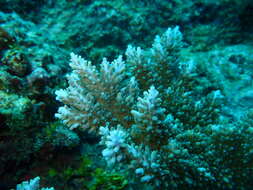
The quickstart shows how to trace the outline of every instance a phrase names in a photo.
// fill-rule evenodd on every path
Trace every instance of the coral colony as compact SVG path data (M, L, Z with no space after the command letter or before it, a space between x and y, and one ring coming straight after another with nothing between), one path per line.
M178 26L174 28L168 28L164 34L155 38L152 48L144 50L138 47L129 46L125 54L126 60L121 56L111 62L104 58L101 64L97 66L75 54L71 53L70 67L74 70L68 77L69 88L56 91L57 99L66 105L59 108L56 117L61 119L70 129L80 128L101 134L100 144L104 146L102 154L109 167L118 171L129 173L134 181L138 180L143 183L148 183L159 188L188 188L192 187L203 188L207 185L211 187L232 187L238 178L244 178L250 170L245 169L242 173L238 173L238 165L245 165L250 164L250 157L253 144L247 139L252 139L252 127L247 127L239 130L229 123L223 123L219 116L220 108L223 96L218 89L200 98L194 86L194 74L196 67L193 62L180 63L180 50L183 45L183 38ZM236 151L244 152L244 154L235 153ZM237 150L233 147L238 144ZM242 133L247 130L247 135ZM220 146L223 141L224 147Z

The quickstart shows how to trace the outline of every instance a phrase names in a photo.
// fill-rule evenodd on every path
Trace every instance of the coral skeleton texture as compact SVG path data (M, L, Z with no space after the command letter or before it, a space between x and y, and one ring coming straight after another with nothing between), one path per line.
M16 190L54 190L54 188L53 187L47 188L40 188L40 177L35 177L35 178L28 181L24 181L20 184L17 185Z
M238 190L244 188L240 184L245 182L243 178L249 172L246 168L240 173L234 165L236 161L245 166L250 162L242 163L253 147L252 142L243 140L251 138L244 134L242 130L234 130L237 126L222 123L220 115L221 100L224 98L219 90L214 90L207 93L200 93L196 88L196 65L191 61L184 63L180 60L180 52L184 45L182 34L178 27L170 28L162 35L156 37L151 48L146 50L129 45L125 54L126 59L121 56L111 62L104 58L101 64L96 66L79 56L71 53L70 67L74 70L68 75L68 88L56 91L57 99L64 104L58 111L56 117L62 120L70 129L81 128L94 132L101 136L101 144L105 147L102 153L109 167L129 174L135 182L139 181L155 186L160 189L169 188L177 189L192 188L203 188L207 185L211 188L231 189L238 186ZM246 153L232 156L227 153L232 152L234 144L239 144L238 150Z

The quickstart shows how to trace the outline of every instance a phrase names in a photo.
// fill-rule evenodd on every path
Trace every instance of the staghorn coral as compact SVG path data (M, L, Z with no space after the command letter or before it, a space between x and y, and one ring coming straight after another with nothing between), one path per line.
M49 188L40 188L40 177L34 177L36 178L29 180L31 181L25 181L20 184L17 185L16 190L54 190L54 188L53 187Z
M234 189L249 189L248 180L252 175L250 171L252 158L251 153L253 146L251 138L252 134L251 127L247 125L239 127L235 124L225 123L220 112L222 104L223 96L219 90L211 91L207 94L199 90L197 83L196 65L190 61L184 63L180 59L180 52L183 47L182 35L178 27L170 28L161 36L156 37L151 49L143 50L138 47L129 46L126 52L126 61L120 56L110 63L104 58L99 67L95 66L90 62L72 53L70 65L74 71L68 76L69 88L56 91L57 99L66 105L59 108L56 117L61 119L70 129L81 128L96 132L101 135L101 143L105 148L102 153L110 168L128 173L132 180L132 184L136 186L138 181L152 186L157 189L187 189L191 188L200 189Z

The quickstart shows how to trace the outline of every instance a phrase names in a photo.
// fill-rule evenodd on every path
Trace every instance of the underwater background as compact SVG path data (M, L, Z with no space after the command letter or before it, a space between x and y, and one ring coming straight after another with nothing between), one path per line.
M161 189L186 190L190 189L201 190L251 190L253 186L253 1L249 0L120 0L0 0L0 190L126 190L153 190Z

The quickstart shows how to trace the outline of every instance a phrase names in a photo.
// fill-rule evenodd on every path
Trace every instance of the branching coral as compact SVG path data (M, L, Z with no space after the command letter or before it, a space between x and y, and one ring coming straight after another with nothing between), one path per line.
M40 177L34 177L36 178L29 180L31 181L25 181L20 184L17 185L16 190L54 190L54 188L53 187L49 188L40 188Z
M183 47L182 34L177 27L168 29L162 36L156 37L151 49L143 50L138 47L128 46L126 53L126 61L120 56L110 63L105 58L98 68L79 56L72 53L70 65L74 71L68 77L69 85L68 89L56 91L57 99L66 105L59 108L56 116L72 129L79 127L97 132L101 135L101 143L105 148L102 153L109 166L116 170L127 171L135 180L150 184L159 189L171 188L176 189L203 188L219 188L223 189L236 188L243 189L247 186L237 186L237 179L242 178L248 172L242 168L240 175L234 165L243 163L250 154L236 154L229 159L225 156L230 149L234 149L234 144L229 141L240 142L233 137L238 133L243 134L243 130L238 132L235 125L229 125L221 124L220 111L221 101L223 97L219 91L214 91L207 95L201 94L196 89L195 64L191 62L185 63L180 62L180 51ZM240 141L242 145L238 151L250 151L249 147L253 148L252 141L247 141L249 133L241 136L246 141Z

